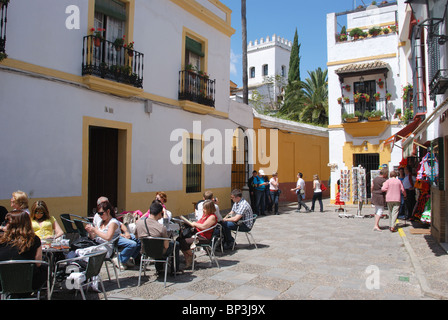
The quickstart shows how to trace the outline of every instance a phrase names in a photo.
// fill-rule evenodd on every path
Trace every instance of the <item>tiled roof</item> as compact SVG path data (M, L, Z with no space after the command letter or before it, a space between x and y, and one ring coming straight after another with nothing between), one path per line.
M384 69L389 69L389 65L386 63L382 61L373 61L375 62L357 64L353 64L347 65L336 70L336 74L342 74L349 73L362 72L375 70Z

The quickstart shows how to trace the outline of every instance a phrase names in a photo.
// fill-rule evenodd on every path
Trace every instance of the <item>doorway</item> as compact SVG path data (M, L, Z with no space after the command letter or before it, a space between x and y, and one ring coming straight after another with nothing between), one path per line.
M371 198L371 170L378 170L379 168L380 161L379 154L354 154L354 167L356 167L360 165L366 170L366 188L367 198Z
M94 126L89 126L89 148L88 193L88 216L92 216L97 206L97 199L101 196L106 196L109 200L113 207L117 207L118 195L118 140L119 130L117 129Z

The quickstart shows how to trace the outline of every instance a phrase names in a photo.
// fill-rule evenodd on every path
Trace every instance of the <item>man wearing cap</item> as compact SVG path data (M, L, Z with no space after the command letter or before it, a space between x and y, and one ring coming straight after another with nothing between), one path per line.
M265 175L263 170L259 170L258 175L254 177L253 184L254 182L255 204L254 213L258 215L265 215L265 199L266 189L269 182L265 181L263 178L264 174Z

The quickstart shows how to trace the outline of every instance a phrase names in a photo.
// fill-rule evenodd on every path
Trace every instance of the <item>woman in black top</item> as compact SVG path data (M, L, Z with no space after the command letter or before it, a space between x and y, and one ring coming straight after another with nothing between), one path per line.
M7 224L4 232L0 234L0 261L17 260L42 260L42 248L40 239L34 232L31 225L31 221L27 212L21 210L18 210L7 213L5 220ZM33 284L33 288L36 289L40 288L47 278L47 268L38 264L34 271Z

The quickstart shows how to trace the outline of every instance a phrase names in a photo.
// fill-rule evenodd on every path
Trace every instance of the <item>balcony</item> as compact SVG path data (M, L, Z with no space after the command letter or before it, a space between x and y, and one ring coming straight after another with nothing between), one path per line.
M82 64L82 76L90 75L117 82L138 88L143 88L143 77L144 57L143 53L133 50L128 49L122 46L117 46L112 42L94 37L93 35L83 37Z
M190 101L207 107L215 108L215 88L216 80L210 80L208 76L204 74L197 73L193 71L189 70L184 70L179 72L179 87L178 100Z
M358 114L359 116L352 121L346 120L342 123L345 131L354 137L377 136L381 134L388 127L391 115L388 111L387 104L388 99L382 98L377 101L374 98L369 101L361 100L357 102L353 101L346 102L342 102L341 115L345 113L350 114ZM366 120L363 116L366 111L379 111L383 112L383 116L375 119L370 118Z
M444 94L448 88L448 69L442 69L437 71L430 84L430 93L431 95L435 95Z
M387 105L387 98L381 98L377 100L371 98L369 101L362 99L357 102L352 100L347 103L342 101L341 114L342 116L344 113L351 114L360 113L361 115L368 111L380 111L383 113L382 120L388 120L392 117L388 110ZM363 119L366 120L368 119Z

